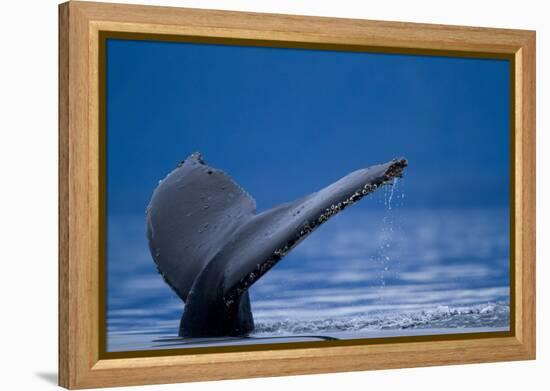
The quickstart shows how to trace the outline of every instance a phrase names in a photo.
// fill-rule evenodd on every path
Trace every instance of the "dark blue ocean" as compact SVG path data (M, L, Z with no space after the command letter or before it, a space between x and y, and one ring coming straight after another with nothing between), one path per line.
M509 326L509 252L511 65L506 59L452 57L109 39L106 46L107 348L114 351L159 348L208 343L256 343L325 337L350 338L508 330ZM251 339L202 342L174 340L184 305L158 275L147 246L144 211L159 180L194 151L200 151L208 164L226 172L255 199L260 212L319 190L350 172L402 156L410 162L403 179L394 187L382 188L324 224L250 288L256 330Z
M211 341L207 343L232 344L311 340L322 336L343 339L391 336L500 331L509 329L510 268L509 245L509 209L500 207L422 208L406 208L406 194L397 182L333 218L298 246L250 289L256 329L251 338ZM158 273L148 250L143 216L110 216L108 220L107 289L107 350L114 351L169 348L198 345L176 339L184 304L169 288Z

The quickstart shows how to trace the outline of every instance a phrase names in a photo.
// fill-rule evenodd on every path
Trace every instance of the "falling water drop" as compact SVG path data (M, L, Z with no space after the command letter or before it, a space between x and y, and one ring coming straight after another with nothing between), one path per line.
M391 210L391 202L393 197L394 191L396 187L397 183L397 178L394 178L389 192L388 203L387 201L388 210Z

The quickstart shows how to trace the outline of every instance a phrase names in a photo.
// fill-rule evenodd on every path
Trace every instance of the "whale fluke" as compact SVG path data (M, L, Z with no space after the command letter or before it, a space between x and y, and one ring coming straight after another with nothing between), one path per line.
M402 158L353 172L317 192L257 214L254 199L225 173L206 164L199 153L194 153L181 163L156 188L146 212L147 232L150 251L160 273L168 284L186 304L180 325L179 335L189 337L245 336L255 328L247 289L287 254L290 250L331 217L397 177L401 177L407 161Z

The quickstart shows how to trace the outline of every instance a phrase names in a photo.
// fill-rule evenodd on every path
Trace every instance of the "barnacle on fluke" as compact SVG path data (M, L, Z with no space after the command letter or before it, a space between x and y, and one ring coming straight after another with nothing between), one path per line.
M199 337L234 336L248 334L255 328L247 289L288 253L296 245L328 219L395 178L401 176L408 162L402 158L353 172L317 192L256 215L255 200L223 172L207 165L199 153L193 153L162 180L154 192L146 212L147 230L150 251L159 271L167 283L185 303L179 331L180 336Z

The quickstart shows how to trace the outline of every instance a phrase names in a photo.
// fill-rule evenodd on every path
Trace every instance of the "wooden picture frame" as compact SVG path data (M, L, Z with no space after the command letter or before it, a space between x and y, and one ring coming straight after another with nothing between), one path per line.
M534 359L535 351L535 32L531 31L266 14L70 1L59 6L59 384L69 389L303 374ZM100 262L105 244L102 236L105 162L102 156L105 141L102 128L105 112L100 61L106 32L111 35L124 34L162 36L166 39L206 42L224 40L259 45L435 55L509 58L513 68L511 79L512 119L512 174L511 291L511 331L505 335L475 335L383 340L373 340L367 343L315 344L208 352L193 351L189 354L117 355L107 355L101 345L105 312L101 310L105 292L101 288L104 265Z

